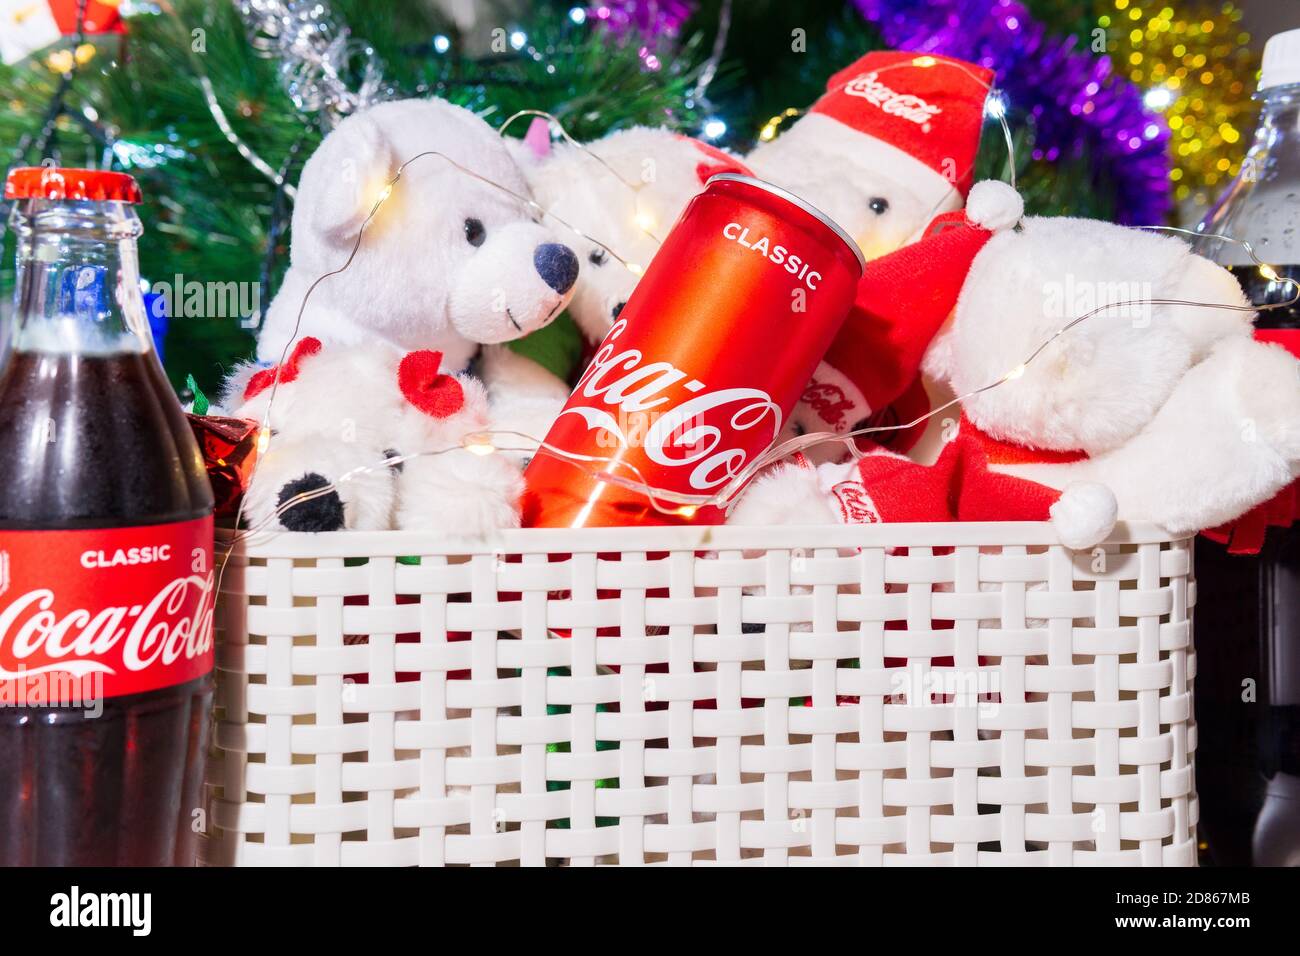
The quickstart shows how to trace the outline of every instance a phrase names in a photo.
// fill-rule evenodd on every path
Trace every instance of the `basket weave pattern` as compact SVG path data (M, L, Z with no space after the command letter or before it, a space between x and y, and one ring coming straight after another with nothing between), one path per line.
M472 545L408 533L273 536L241 546L226 569L218 615L218 726L209 777L207 863L250 865L596 864L601 863L1194 865L1195 821L1191 543L1132 526L1092 554L1063 549L1044 524L986 524L797 529L691 528L512 532Z

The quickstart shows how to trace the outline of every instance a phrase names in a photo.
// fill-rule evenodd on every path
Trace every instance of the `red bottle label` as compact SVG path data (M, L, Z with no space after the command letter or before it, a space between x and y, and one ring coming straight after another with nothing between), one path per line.
M0 705L64 704L139 693L184 683L211 672L214 662L212 632L214 600L213 519L209 516L177 523L108 529L23 531L0 531Z

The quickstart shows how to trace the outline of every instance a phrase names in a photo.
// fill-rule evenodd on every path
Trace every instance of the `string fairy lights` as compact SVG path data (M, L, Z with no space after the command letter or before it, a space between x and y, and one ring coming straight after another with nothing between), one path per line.
M559 136L568 144L597 163L630 192L633 206L632 223L658 246L663 242L653 231L657 221L643 194L648 183L644 181L632 182L605 159L588 146L573 137L554 114L538 109L524 109L514 113L503 122L497 133L503 137L514 122L523 117L543 118L547 121L548 131ZM638 278L644 271L644 267L613 252L603 243L599 243ZM588 238L585 234L579 231L579 235Z
M804 111L794 107L790 107L770 118L759 131L758 139L762 142L769 142L775 139L779 132L782 125L789 120L800 117Z
M296 505L336 492L340 486L367 474L391 468L411 460L462 451L482 456L500 453L548 454L579 468L597 479L643 495L658 513L689 518L705 507L729 508L756 474L791 455L832 441L844 444L853 454L859 455L856 438L911 429L976 396L1022 377L1026 371L1049 347L1085 321L1110 310L1147 306L1181 306L1250 312L1288 308L1300 301L1300 282L1280 275L1275 267L1260 258L1250 243L1228 235L1203 233L1167 226L1138 227L1239 244L1267 280L1290 284L1294 294L1285 301L1259 306L1244 306L1167 298L1132 299L1103 305L1068 321L1032 350L1023 361L990 383L958 396L908 423L863 427L847 433L812 432L773 445L747 465L714 495L691 495L649 484L633 463L615 457L580 454L561 449L538 437L511 430L475 430L446 447L387 457L381 461L351 469L332 482L285 499L274 512L256 526L231 535L219 572L218 587L236 543L260 532ZM634 267L613 249L540 206L536 201L488 178L437 151L424 151L405 160L375 198L357 233L347 259L337 268L319 276L307 289L278 364L282 365L298 337L308 302L322 282L351 268L368 228L385 203L393 198L407 168L422 159L438 157L472 178L513 197L541 216L547 216L583 239L598 245L630 269ZM279 381L278 374L272 383L257 438L259 453L268 448L273 432L270 425ZM538 115L556 123L562 137L582 150L587 148L572 138L555 117L541 111L522 111L509 118L503 128L522 115ZM243 519L242 499L234 517L237 530ZM1004 110L998 115L1013 149ZM508 445L500 439L521 439L521 444ZM257 465L255 461L249 481L255 480ZM618 470L629 472L631 477L614 473Z
M575 139L554 114L538 109L525 109L512 113L499 128L499 135L504 136L515 122L525 117L546 119L549 132L594 161L628 190L632 198L631 224L658 246L664 241L653 230L659 224L645 193L652 182L642 180L632 181L589 146ZM1014 137L1007 118L1006 98L998 88L992 86L964 64L927 55L919 55L908 60L882 66L875 71L880 74L911 67L948 69L959 72L985 90L988 97L987 116L997 119L1008 150L1008 182L1013 189L1017 187ZM772 118L760 133L759 140L768 141L774 139L781 124L787 120L802 115L802 110L791 108ZM644 273L644 265L615 252L602 241L597 243L638 278ZM925 218L931 220L948 200L945 196L932 207ZM953 181L963 180L973 170L973 164L953 175ZM572 231L589 241L596 241L582 231L564 224Z

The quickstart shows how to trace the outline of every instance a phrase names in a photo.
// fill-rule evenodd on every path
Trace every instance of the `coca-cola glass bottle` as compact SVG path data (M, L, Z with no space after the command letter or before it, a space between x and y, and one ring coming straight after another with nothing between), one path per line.
M1201 539L1197 544L1198 601L1196 610L1197 650L1198 781L1202 803L1202 829L1213 863L1300 866L1300 525L1270 529L1259 555L1229 554L1223 546ZM1285 279L1300 280L1300 40L1300 29L1275 36L1267 43L1258 94L1263 108L1252 146L1239 173L1199 227L1207 236L1197 241L1197 251L1229 267L1255 305L1284 303L1295 296L1296 286ZM1300 306L1261 311L1256 322L1257 338L1280 344L1300 356ZM1240 244L1213 238L1211 233L1248 241L1267 266L1261 268Z
M132 206L140 199L136 182L125 174L71 169L15 169L4 184L17 244L15 308L0 367L0 865L189 865L195 861L212 692L213 499L196 443L153 349L139 281L136 241L143 228Z

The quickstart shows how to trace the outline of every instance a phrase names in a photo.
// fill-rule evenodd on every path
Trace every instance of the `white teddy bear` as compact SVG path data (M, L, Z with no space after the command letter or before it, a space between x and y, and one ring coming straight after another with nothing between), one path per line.
M1014 228L998 228L972 260L950 327L938 335L925 358L926 370L964 396L962 415L934 466L924 466L881 451L851 462L811 468L785 464L755 483L738 504L731 520L740 524L976 520L1052 520L1067 547L1090 548L1109 535L1117 519L1153 521L1175 535L1189 534L1233 520L1278 493L1300 474L1300 364L1283 349L1253 340L1250 308L1235 278L1174 238L1087 219L1029 217ZM1096 313L1030 356L1067 323L1105 305Z
M441 354L426 349L405 353L385 343L324 348L318 339L302 338L285 364L268 369L246 366L229 379L225 403L240 417L268 422L272 434L256 465L243 504L245 524L250 528L310 531L411 529L435 530L451 535L475 535L518 525L522 480L517 468L499 454L491 453L492 441L483 434L491 425L486 392L476 377L443 373Z
M474 113L437 98L382 103L347 118L323 140L303 169L293 216L290 269L267 314L256 352L263 363L279 362L296 336L313 336L332 346L385 342L400 350L437 349L450 371L467 369L483 344L507 342L549 324L567 305L580 268L575 253L537 220L523 175L500 137ZM492 366L506 389L513 365L507 360ZM358 246L358 233L380 199L384 199Z

